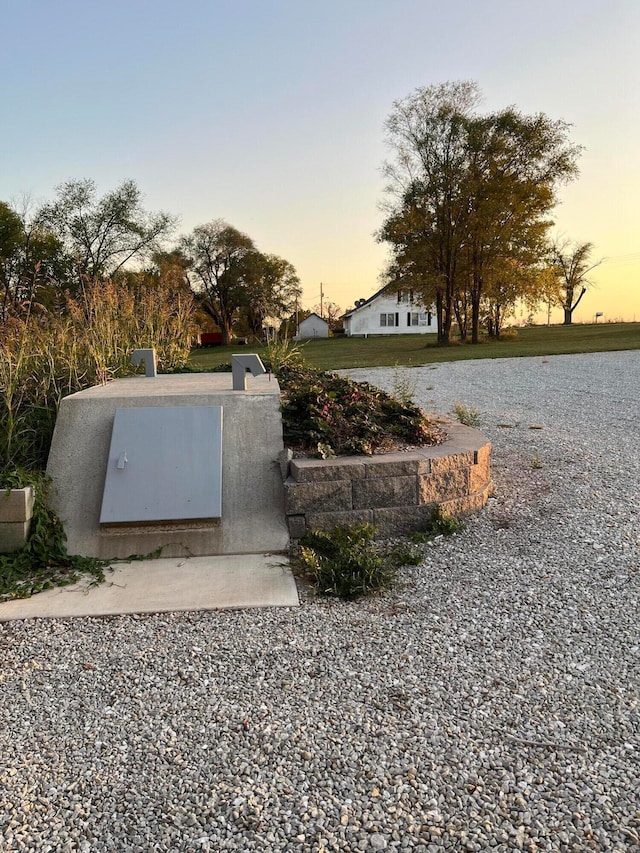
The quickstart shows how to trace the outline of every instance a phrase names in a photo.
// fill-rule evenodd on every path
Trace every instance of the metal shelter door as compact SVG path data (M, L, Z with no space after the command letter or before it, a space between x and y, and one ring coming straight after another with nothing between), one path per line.
M221 518L222 497L222 407L192 407L136 407L116 409L112 433L100 519L102 525Z

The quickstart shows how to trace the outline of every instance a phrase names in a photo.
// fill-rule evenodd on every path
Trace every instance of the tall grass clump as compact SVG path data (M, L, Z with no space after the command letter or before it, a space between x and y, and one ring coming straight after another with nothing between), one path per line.
M58 407L63 397L93 385L136 372L129 362L132 350L151 346L157 351L159 370L170 370L184 365L188 358L193 330L193 302L188 294L175 291L159 282L140 284L130 280L85 282L75 296L66 295L56 311L48 311L31 304L18 316L9 318L0 327L0 473L16 468L44 470Z

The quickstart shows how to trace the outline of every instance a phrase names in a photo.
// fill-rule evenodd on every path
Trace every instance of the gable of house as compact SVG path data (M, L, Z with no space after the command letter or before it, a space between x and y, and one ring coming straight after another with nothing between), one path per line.
M437 333L437 326L433 306L424 306L411 290L403 289L393 292L383 288L367 299L356 303L356 307L342 317L346 336L369 335L408 334L420 334Z

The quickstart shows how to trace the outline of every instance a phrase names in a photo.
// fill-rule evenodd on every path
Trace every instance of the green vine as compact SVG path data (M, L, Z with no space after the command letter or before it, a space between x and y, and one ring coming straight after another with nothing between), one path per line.
M49 588L75 583L83 576L91 576L95 585L104 581L104 568L110 562L87 557L68 555L66 547L66 537L61 522L47 504L47 495L51 484L49 478L42 472L32 472L18 469L0 474L0 489L7 490L32 486L34 490L34 508L29 537L25 545L21 550L7 554L0 554L0 601L24 598ZM0 491L0 502L4 497Z

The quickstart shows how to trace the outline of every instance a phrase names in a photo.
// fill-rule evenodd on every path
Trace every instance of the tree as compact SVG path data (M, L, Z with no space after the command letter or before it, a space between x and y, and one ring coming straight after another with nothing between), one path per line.
M294 267L288 261L275 255L259 253L252 239L220 219L193 229L193 233L182 240L182 250L186 258L194 290L199 293L202 308L215 322L222 332L224 344L230 341L234 322L242 316L252 334L260 336L267 317L280 319L292 309L301 292L300 283Z
M36 221L30 220L26 209L19 212L4 202L0 202L0 322L4 322L9 315L17 316L37 305L50 308L55 305L57 292L65 285L70 269L69 259L60 240Z
M243 261L246 255L256 250L252 239L220 218L207 224L196 227L190 236L182 239L181 248L187 260L194 290L199 293L202 308L221 329L224 345L230 342L233 322L240 307L246 303L246 293L243 276L247 266L243 267Z
M299 278L293 265L284 259L275 255L253 251L246 254L239 265L245 289L243 311L250 331L256 337L261 337L268 318L279 321L292 311L302 292Z
M553 302L564 310L564 325L571 325L573 313L579 304L592 282L587 277L588 273L599 265L602 261L590 264L589 257L593 249L593 243L571 244L568 240L553 242L550 251L550 263L556 277L557 289Z
M489 335L500 338L506 319L514 314L517 304L523 302L531 311L535 311L540 301L541 294L547 291L549 283L549 267L542 264L535 265L526 261L520 262L516 257L500 258L492 265L486 280L483 298L483 309Z
M342 327L342 323L341 318L344 313L339 305L326 299L323 303L321 308L320 304L314 305L311 311L323 317L327 322L331 331L334 331Z
M469 158L467 174L463 183L463 194L468 200L469 217L466 239L466 252L470 269L468 285L471 314L472 343L479 341L480 306L486 279L490 274L492 266L507 259L513 259L520 268L528 264L536 266L545 249L545 234L552 223L548 215L556 200L556 187L576 174L575 158L578 151L566 142L566 125L562 122L554 122L542 115L527 117L510 108L485 117L473 117L465 120Z
M134 181L130 180L98 199L95 182L88 180L69 180L57 188L57 197L54 202L44 205L39 214L39 221L60 238L73 258L77 276L93 280L111 277L130 260L143 258L160 249L164 239L170 235L176 225L176 219L165 212L149 213L142 207L142 194Z
M392 244L394 257L391 266L396 275L422 291L424 301L436 301L439 342L448 343L454 313L463 335L470 324L473 343L479 340L480 310L485 287L493 266L509 258L535 265L543 251L545 233L551 224L549 213L555 203L557 187L577 174L576 160L580 149L567 141L568 126L563 121L553 121L543 115L523 116L512 108L484 116L474 112L480 92L474 83L457 83L419 89L405 100L397 102L387 124L389 141L396 153L396 160L386 171L394 180L389 189L394 203L378 237Z
M395 162L385 164L385 172L390 181L386 189L392 200L391 214L379 235L381 240L391 239L400 249L397 272L410 275L415 286L423 282L426 298L435 300L439 343L449 342L452 322L457 269L467 211L460 189L466 161L464 118L471 114L480 97L478 85L468 81L420 88L407 98L394 102L393 110L386 123L387 143L395 152Z

